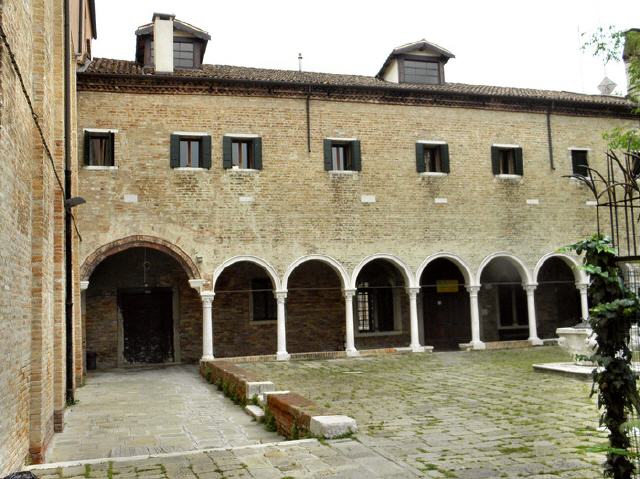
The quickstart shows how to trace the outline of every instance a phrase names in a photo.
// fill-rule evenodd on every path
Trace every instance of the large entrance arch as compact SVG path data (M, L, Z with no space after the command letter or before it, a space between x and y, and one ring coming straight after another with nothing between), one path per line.
M101 368L121 367L134 365L197 361L201 354L200 344L201 304L197 292L190 287L188 280L197 274L197 269L175 252L175 247L168 250L163 244L153 243L155 247L148 247L146 241L132 242L123 241L116 244L114 248L103 247L88 258L83 267L83 280L88 282L88 288L85 293L85 317L86 351L96 355L96 367Z

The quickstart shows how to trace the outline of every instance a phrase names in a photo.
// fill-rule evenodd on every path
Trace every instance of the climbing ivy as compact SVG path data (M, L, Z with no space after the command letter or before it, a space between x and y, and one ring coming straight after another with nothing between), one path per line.
M583 256L583 268L590 275L589 296L591 305L589 323L595 335L597 347L590 359L597 365L593 372L592 396L597 393L598 407L601 411L600 426L606 426L609 431L609 446L607 450L607 458L604 464L604 476L616 479L631 479L636 467L629 458L634 453L628 450L631 444L626 425L632 413L640 412L640 396L637 389L635 375L631 367L632 353L629 347L631 326L638 321L639 304L637 295L625 286L617 261L617 254L610 239L599 234L566 247Z

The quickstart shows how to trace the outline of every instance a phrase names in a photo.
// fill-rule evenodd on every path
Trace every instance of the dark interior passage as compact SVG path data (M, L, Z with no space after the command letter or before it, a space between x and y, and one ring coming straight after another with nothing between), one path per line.
M460 343L467 343L471 341L471 333L469 296L465 288L464 278L458 267L452 262L442 257L431 262L424 271L420 280L423 311L424 332L425 344L433 346L435 350L457 350Z
M535 294L536 313L539 337L544 339L557 337L556 332L557 328L577 325L581 318L580 299L579 292L576 288L574 274L570 267L561 258L553 257L545 261L538 274L537 280L538 284Z

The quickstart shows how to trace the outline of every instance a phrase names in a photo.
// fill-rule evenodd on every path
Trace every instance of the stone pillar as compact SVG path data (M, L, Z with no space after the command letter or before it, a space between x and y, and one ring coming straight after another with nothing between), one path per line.
M542 345L543 343L539 338L537 332L537 328L535 306L535 301L534 294L537 284L528 284L523 286L526 292L527 296L528 319L529 327L529 340L533 346Z
M475 350L482 350L486 349L486 345L480 340L480 326L479 305L478 296L481 285L471 285L466 287L469 293L470 299L470 307L471 329L472 336L471 341L471 347Z
M420 291L420 287L412 287L406 289L409 296L410 308L410 326L411 340L410 347L412 352L424 352L424 347L420 344L419 335L417 304L417 296Z
M580 293L582 321L588 321L589 316L588 295L588 284L584 283L581 283L576 285Z
M277 360L288 360L290 356L287 351L286 342L286 305L287 291L276 291L275 295L277 302L277 355L276 353Z
M346 289L343 291L345 299L345 313L346 329L345 348L347 356L358 356L359 354L355 347L354 330L353 303L353 297L356 293L357 289Z
M213 350L213 335L212 312L212 304L215 294L213 291L203 291L200 293L203 307L203 354L201 360L204 361L214 359Z

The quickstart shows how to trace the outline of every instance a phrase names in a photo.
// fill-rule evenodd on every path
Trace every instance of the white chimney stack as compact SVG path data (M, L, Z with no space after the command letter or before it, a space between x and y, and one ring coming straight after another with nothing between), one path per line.
M168 14L154 13L153 18L154 65L157 73L167 72L174 72L173 57L173 23L175 15Z

